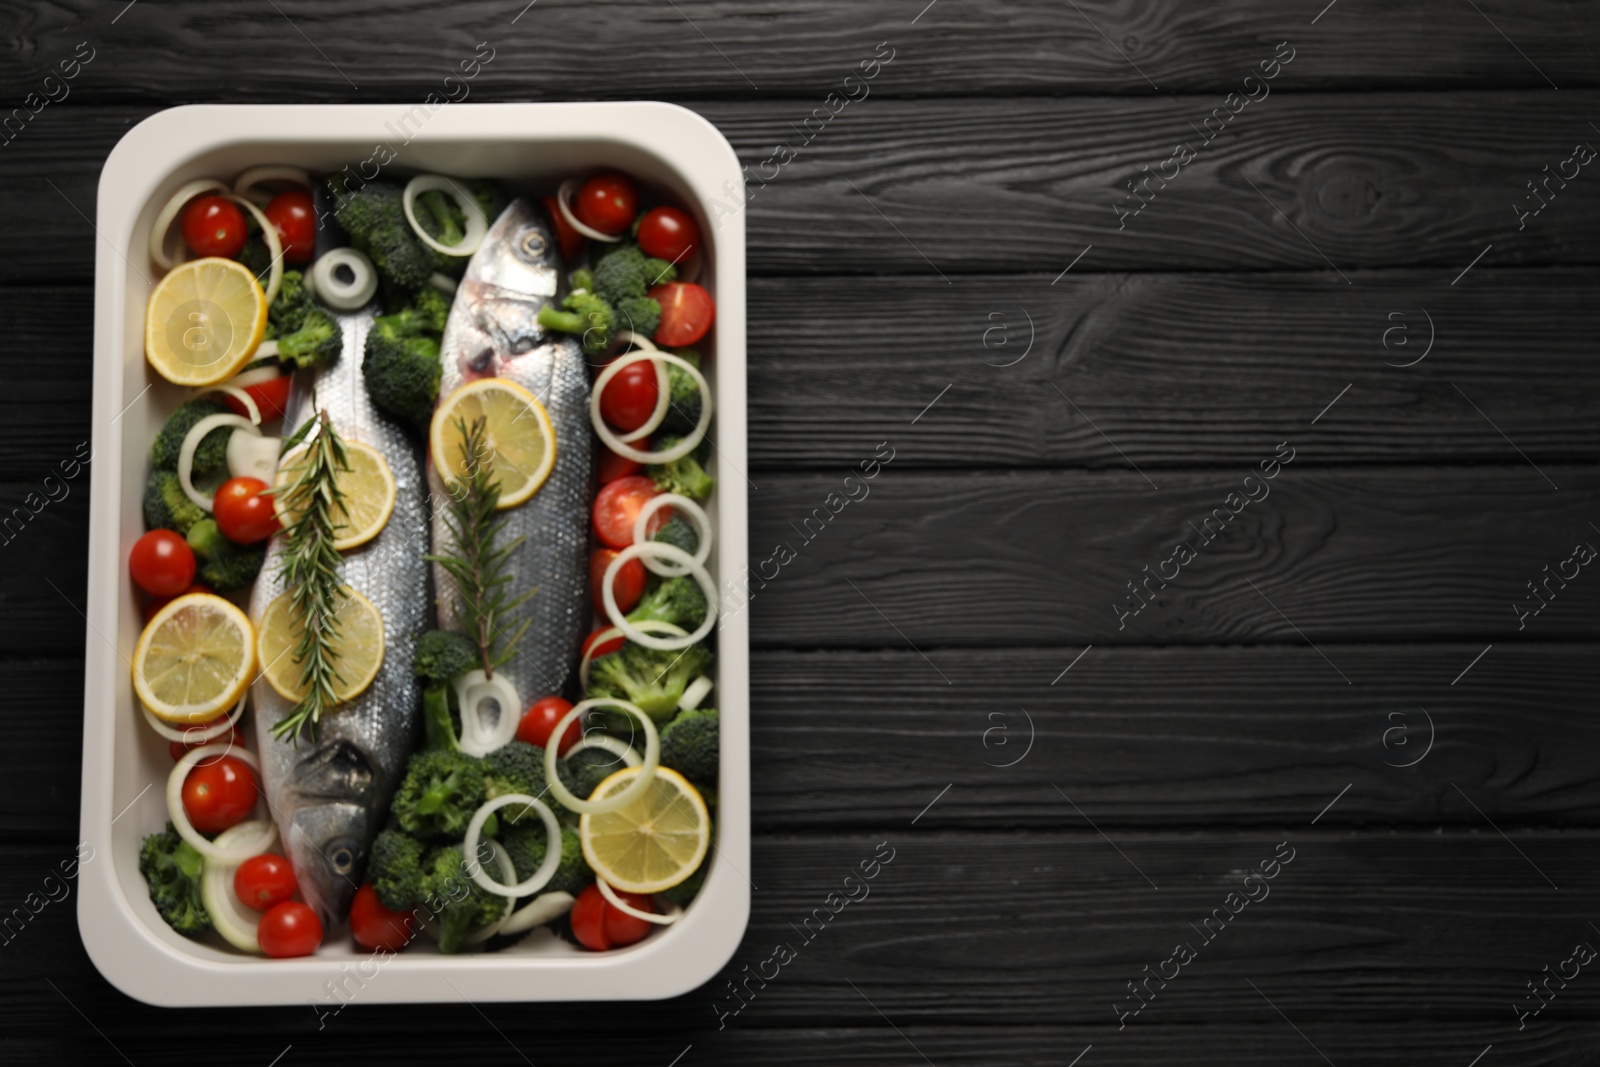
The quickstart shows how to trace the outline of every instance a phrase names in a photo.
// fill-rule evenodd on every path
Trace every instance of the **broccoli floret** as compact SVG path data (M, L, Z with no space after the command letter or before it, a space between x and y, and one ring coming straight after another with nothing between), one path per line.
M657 652L629 642L621 651L592 660L588 697L616 697L632 702L659 724L671 719L687 685L700 675L709 672L712 656L703 645L695 645L681 652Z
M426 433L432 417L442 372L438 331L443 327L434 328L437 312L430 301L420 306L377 318L367 336L362 369L367 390L376 407L422 433Z
M418 333L429 333L442 337L451 307L452 297L435 287L431 286L420 291L414 296L408 309L410 313L409 323Z
M442 245L453 246L461 243L465 235L465 216L453 198L441 190L430 189L419 194L414 202L414 213L421 228ZM430 247L436 271L455 274L464 268L468 257L446 254Z
M646 594L635 609L625 617L631 622L664 621L692 631L698 628L704 620L707 604L704 593L695 578L688 576L679 576L662 581Z
M192 937L200 935L211 927L211 919L203 904L200 891L202 855L178 835L169 821L165 830L146 837L141 848L138 866L147 883L151 900L164 920L178 932Z
M713 477L705 471L694 451L687 454L666 464L647 465L646 472L663 492L680 494L697 501L709 499L715 483ZM665 436L651 443L655 451L663 451L678 444L682 438L675 436Z
M618 327L649 337L654 335L660 323L661 313L660 305L656 300L646 297L626 297L615 304L615 316Z
M390 828L379 833L373 843L368 871L369 879L384 906L397 911L405 911L420 905L426 897L426 887L422 863L425 847L421 841L400 830Z
M484 801L484 767L482 761L457 751L436 751L421 751L411 758L406 775L394 797L392 809L402 829L424 837L462 837L474 812Z
M463 950L465 937L473 931L496 921L505 911L506 898L489 892L472 880L466 869L461 845L453 844L429 852L422 862L428 907L437 911L440 952L451 954ZM484 843L480 850L480 860L492 879L498 880L501 873L492 859L492 852Z
M475 643L463 633L444 630L434 630L423 633L417 640L413 656L413 672L423 680L424 741L423 748L427 750L454 750L458 748L457 728L450 714L451 682L460 675L480 665L479 651Z
M681 907L687 907L701 891L707 874L708 864L704 861L687 879L672 887L661 891L657 895Z
M255 580L262 566L267 545L266 541L253 545L240 545L224 537L214 519L205 518L190 527L185 536L199 563L197 577L200 582L219 592L226 592L245 587Z
M510 202L504 188L499 182L492 179L474 179L466 182L466 187L484 213L487 223L492 226Z
M662 731L660 737L660 763L678 771L696 784L715 785L718 776L719 760L719 713L715 708L702 708L679 712Z
M514 740L485 757L485 798L490 799L509 794L524 794L541 799L547 788L544 766L544 749L521 741ZM502 810L508 822L521 822L527 812L526 808L509 807Z
M581 335L583 349L586 353L596 354L608 348L614 337L617 323L615 310L609 303L594 293L582 290L573 290L562 302L563 311L547 303L538 313L537 320L542 326L556 331Z
M300 329L308 313L316 307L306 286L302 272L295 270L287 270L282 275L279 291L268 310L269 323L276 328L279 335L292 333Z
M371 181L347 193L344 175L338 174L328 177L328 184L336 200L335 218L350 237L353 245L371 259L385 285L391 303L400 303L398 290L407 293L423 288L436 268L432 250L415 236L405 215L402 187L388 181Z
M184 492L177 474L166 470L157 470L152 472L144 494L143 511L147 529L165 528L183 535L196 523L207 518L206 514Z
M602 748L586 748L573 753L558 763L558 772L563 783L576 795L586 798L591 796L602 781L627 765L616 755ZM625 723L606 717L618 730L618 735L623 736L639 748L644 747L637 722L630 715Z
M264 289L269 278L272 259L270 251L259 229L255 225L253 217L249 220L253 229L235 259L252 272Z
M222 401L211 398L201 398L185 402L168 418L156 437L151 450L151 460L153 469L176 471L184 439L199 421L212 415L228 413L229 409ZM192 470L195 478L227 472L226 448L228 440L233 431L231 427L220 427L206 435L196 448Z
M500 839L511 859L519 881L530 877L544 861L547 853L547 831L540 819L533 819L507 829ZM561 840L561 859L555 874L539 893L562 891L577 896L594 880L594 873L583 856L579 834L574 827L562 827Z
M702 400L698 385L688 373L675 364L668 364L669 405L660 428L666 434L687 435L697 427L702 413ZM700 359L697 353L690 349L677 349L672 352L700 369Z
M670 544L692 555L699 549L699 537L693 526L679 515L673 514L653 536L651 540Z
M645 256L635 245L623 245L601 257L595 264L592 271L594 292L615 306L628 298L646 298L649 288L675 280L676 268L666 261ZM659 304L655 311L659 317Z
M311 368L330 364L341 355L343 347L343 334L339 323L319 307L310 306L302 317L299 328L280 337L278 350L280 359L292 363L298 368Z

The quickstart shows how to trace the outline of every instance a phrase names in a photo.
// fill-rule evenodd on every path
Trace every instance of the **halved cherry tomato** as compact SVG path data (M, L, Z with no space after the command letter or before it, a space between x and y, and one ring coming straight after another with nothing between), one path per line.
M574 706L560 696L545 696L531 705L520 721L517 730L517 739L542 748L547 747L551 734L559 722ZM563 756L581 737L580 726L576 718L563 733L558 749L558 756Z
M619 610L625 614L635 608L642 597L648 576L642 561L636 558L629 560L620 567L612 585L613 594ZM604 617L606 612L602 591L605 572L619 554L617 550L603 548L595 550L590 559L590 577L592 601L599 616Z
M143 623L148 624L158 611L177 597L156 597L147 601L142 610ZM201 583L193 583L181 591L178 596L187 595L194 593L214 593L211 588Z
M144 591L154 597L175 597L188 588L194 579L196 564L193 552L185 539L171 530L157 528L141 536L130 552L129 563L131 578Z
M631 179L619 173L605 173L590 179L581 188L573 200L572 207L573 215L582 223L608 235L619 235L630 227L637 213L637 190Z
M231 747L243 747L244 743L243 735L235 727L230 732L207 741L195 740L169 741L169 753L175 762L193 748L216 744L225 744ZM187 736L196 737L208 728L222 722L220 718L209 723L199 724L187 728L183 731ZM208 758L201 762L210 763L222 756Z
M562 256L567 259L572 259L582 250L585 240L584 235L572 228L561 211L555 196L546 196L541 199L557 236Z
M640 473L643 469L643 464L614 452L603 445L600 445L601 453L597 466L598 482L603 485L623 477Z
M234 889L241 902L255 910L264 912L293 897L298 887L296 877L290 864L283 856L267 853L246 860L235 870Z
M349 920L352 936L357 943L368 950L385 949L392 952L402 950L412 939L416 921L411 912L396 912L384 906L370 881L358 889L351 903Z
M279 235L283 248L285 261L292 264L307 263L313 259L315 252L316 224L315 211L311 195L303 189L294 189L277 194L266 206L264 213Z
M600 397L600 412L608 425L624 434L641 428L650 418L659 399L659 373L654 363L642 359L623 366L607 383Z
M635 522L643 505L660 492L652 479L641 475L630 475L603 485L596 497L592 513L593 527L600 541L607 547L619 549L632 545ZM652 515L646 526L646 533L652 536L671 515L671 508L659 508Z
M256 384L243 387L245 392L255 401L263 421L283 418L293 376L285 374ZM223 400L233 413L240 416L249 416L244 404L234 396L223 394Z
M263 495L268 488L265 482L251 477L235 477L224 482L215 493L213 504L215 521L224 536L237 544L251 544L264 540L280 529L273 496Z
M243 761L230 755L196 764L189 772L181 789L184 810L193 826L203 834L215 834L239 823L249 816L255 805L258 792L257 780L251 767Z
M231 258L238 254L245 244L248 232L242 211L232 201L219 195L209 194L194 198L185 207L182 219L182 230L186 243L198 256L217 256Z
M283 958L311 955L320 945L323 938L322 924L310 907L297 901L285 901L274 906L264 914L258 926L257 934L262 952L268 957Z
M674 207L663 206L650 209L643 217L637 231L638 244L645 254L676 263L681 262L700 241L698 226L687 213Z
M586 637L582 647L582 655L588 656L592 659L619 651L623 646L626 640L624 636L618 635L608 639L596 645L596 639L604 630L613 629L608 620L599 626ZM594 650L591 656L590 650L593 645Z
M647 295L661 305L661 321L653 339L660 345L676 348L696 343L707 333L714 319L714 305L708 292L696 283L672 282L651 289Z
M636 943L649 934L653 924L620 911L608 903L594 883L582 891L572 906L569 917L574 935L583 946L595 951L603 951ZM620 899L640 911L654 913L653 903L648 896L618 891L614 891Z

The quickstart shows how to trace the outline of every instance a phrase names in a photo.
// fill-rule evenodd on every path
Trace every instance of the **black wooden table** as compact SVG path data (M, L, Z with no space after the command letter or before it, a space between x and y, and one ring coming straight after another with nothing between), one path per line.
M617 1005L354 1006L321 1029L311 1008L156 1011L109 988L83 954L71 901L50 904L0 950L0 1061L91 1062L769 1064L1579 1064L1600 1062L1600 977L1571 962L1576 944L1600 945L1600 723L1596 717L1598 575L1574 561L1574 545L1600 545L1596 252L1600 250L1598 6L1483 0L1150 0L894 0L374 3L13 0L1 9L3 106L59 97L2 128L7 222L0 228L0 499L7 513L89 435L92 215L100 164L120 135L148 113L182 102L419 101L483 41L496 55L471 84L472 101L670 98L710 117L750 165L751 559L786 542L795 557L753 602L755 893L748 937L724 976L673 1002ZM77 840L86 505L81 483L0 549L5 744L0 746L0 907L9 914ZM883 841L894 857L861 899L806 939L798 928ZM875 454L892 455L867 498L830 507L846 473ZM796 955L736 1000L727 982L773 971L778 943ZM42 79L73 55L85 61L67 85ZM845 79L876 58L871 85Z

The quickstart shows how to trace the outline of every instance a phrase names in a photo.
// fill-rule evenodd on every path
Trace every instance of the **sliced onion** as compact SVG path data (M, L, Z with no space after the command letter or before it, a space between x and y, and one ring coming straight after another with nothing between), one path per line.
M619 455L646 464L660 464L673 461L692 452L704 437L712 415L711 393L706 379L692 363L673 352L638 350L623 355L610 362L598 375L591 391L590 402L591 421L597 434L606 445ZM600 412L600 398L604 388L623 367L642 360L663 361L679 366L694 378L701 392L702 402L701 416L694 430L673 447L659 452L648 452L637 450L615 434L605 422Z
M168 240L173 224L189 201L202 193L215 191L227 195L230 191L225 184L214 179L196 179L182 185L169 199L158 213L153 224L149 240L149 252L151 260L165 270L171 270L184 261L181 255L176 258L167 251Z
M232 945L244 951L259 953L258 927L262 913L248 907L239 898L233 884L235 874L242 861L215 861L208 859L202 861L201 886L201 899L213 925L221 936ZM240 823L220 833L214 843L220 848L231 849L243 841L254 841L270 824L263 820L253 820Z
M256 478L270 485L275 483L281 446L281 438L235 433L230 436L226 450L228 469L231 476Z
M430 174L414 176L405 186L402 201L407 220L419 240L441 254L463 257L469 256L477 250L487 233L488 222L481 207L474 198L462 191L451 178L441 175ZM414 204L417 196L426 191L442 191L452 198L465 216L465 233L460 243L453 246L443 244L429 234L417 221Z
M170 726L155 716L141 702L141 710L150 726L165 739L193 745L209 742L228 733L239 721L244 711L248 698L248 690L226 719L204 728L196 726L181 731Z
M634 526L633 539L636 544L650 540L646 532L648 518L662 507L670 506L686 514L695 526L699 541L693 558L695 562L703 565L709 557L712 540L712 528L709 518L703 509L693 500L680 494L662 493L651 498L641 507ZM647 569L660 576L675 577L687 574L687 570L645 557L643 561Z
M214 393L218 393L230 396L239 401L244 406L253 425L259 425L262 420L260 410L254 399L241 386L235 378L227 383L197 388L191 398Z
M687 686L679 700L677 706L682 712L696 709L709 693L713 687L712 679L707 676L702 675Z
M669 901L669 906L674 910L662 914L646 912L635 908L623 901L605 881L597 877L596 884L601 894L609 904L625 914L656 925L670 925L678 921L684 913L683 909Z
M600 697L584 700L567 712L551 732L552 737L562 737L568 725L592 708L606 706L629 713L639 719L643 727L646 741L644 760L633 782L617 795L601 801L578 798L560 781L557 766L557 745L551 745L545 748L545 771L548 791L569 810L590 814L603 814L619 810L643 796L654 777L659 764L659 736L649 715L630 702L616 698Z
M500 933L513 914L516 900L508 898L502 915L497 921L475 931L463 938L463 944L479 944ZM489 838L488 843L503 877L508 881L515 877L515 870L508 852L499 842ZM471 864L478 867L479 873L483 872L480 864Z
M263 340L258 346L254 354L256 358L279 358L279 342L277 338Z
M268 248L271 259L269 278L265 291L266 302L270 306L278 293L283 275L283 248L277 231L259 207L252 201L242 196L229 194L228 198L239 204L252 214L260 227L263 238Z
M563 183L559 188L556 199L561 214L570 227L589 238L606 243L616 243L622 240L622 235L608 235L581 222L570 209L569 202L574 188L580 184L581 179L573 178Z
M481 758L509 743L515 736L522 708L520 694L502 672L491 679L480 669L463 673L454 683L461 713L461 735L458 748L469 755ZM486 726L480 713L481 702L491 696L501 707L498 718L492 727Z
M265 828L258 834L225 846L207 839L194 828L185 811L182 798L182 788L190 769L201 760L214 756L228 755L241 760L251 767L259 779L260 765L255 755L245 748L212 744L190 750L178 760L169 775L166 792L168 815L177 833L206 859L224 863L240 863L269 849L277 839L277 827L269 821L263 822Z
M522 932L555 919L570 911L575 899L571 894L561 891L552 891L537 896L528 904L517 910L501 925L500 933L509 935Z
M557 871L562 857L561 829L550 807L542 800L526 794L505 794L488 801L476 810L468 825L462 847L468 874L476 884L486 891L512 900L532 894L545 886ZM491 879L476 860L477 850L483 826L492 812L511 804L530 805L539 815L548 833L548 840L544 859L537 870L523 881L512 884L518 873L510 867L509 856L505 867L506 881L501 883Z
M587 689L589 681L590 667L595 656L593 651L612 638L627 636L618 627L611 626L599 633L594 640L589 642L580 663L579 674L581 688ZM683 636L688 632L674 624L661 620L646 620L635 624L646 631L678 636Z
M227 413L208 416L196 423L182 443L178 463L178 473L181 485L186 495L199 507L209 514L213 511L212 498L199 492L192 483L193 459L199 444L207 434L220 427L232 426L259 436L261 431L247 418Z
M459 284L458 280L442 273L436 272L430 275L429 284L447 294L455 294Z
M645 647L660 651L677 651L697 643L707 635L715 625L718 608L718 592L715 584L705 567L683 550L665 542L646 541L635 543L621 550L608 566L601 583L602 598L608 618L631 640ZM617 606L613 586L617 573L629 559L655 556L677 564L694 577L704 592L707 603L706 615L700 626L690 636L665 638L652 636L627 619Z
M587 749L599 749L615 755L630 768L639 767L642 763L643 759L634 748L619 738L607 734L598 733L590 735L586 735L572 745L562 759L567 760L580 751Z
M309 174L302 169L283 165L264 165L247 169L236 179L232 190L234 194L262 205L269 203L274 194L255 190L255 186L268 182L287 182L300 185L308 190L313 189Z
M272 365L261 365L248 368L214 389L229 387L241 389L271 381L281 376L283 372L280 367ZM263 349L269 344L277 345L275 341L263 341L256 353L256 359L259 360L270 354L276 356L275 350L271 353L264 353ZM203 387L194 394L198 395L208 390Z
M630 346L648 351L661 351L649 336L630 330L624 329L616 332L613 339L617 344Z
M376 294L378 286L377 274L370 259L355 249L346 247L331 250L317 259L310 272L318 299L337 310L353 311L364 307ZM334 273L339 266L347 267L353 274L352 280L347 283L340 280Z

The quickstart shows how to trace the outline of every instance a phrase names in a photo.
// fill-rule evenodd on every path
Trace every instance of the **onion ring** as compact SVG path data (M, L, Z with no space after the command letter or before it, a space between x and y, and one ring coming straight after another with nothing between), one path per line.
M515 900L508 897L505 908L499 920L471 933L463 938L463 944L474 945L486 941L501 931L512 916L515 908ZM506 849L491 837L488 842L496 862L503 876L509 880L515 877L514 866ZM480 874L483 869L479 866Z
M596 749L605 751L619 758L627 767L639 767L642 763L642 758L635 749L619 738L604 734L586 735L569 747L563 760L568 759L577 752L588 749Z
M198 421L186 436L181 446L178 462L178 474L181 486L188 498L208 514L213 512L212 498L201 493L193 487L192 477L194 456L199 444L212 430L225 426L233 426L260 436L260 431L249 419L229 413L208 416Z
M310 272L318 298L336 310L351 311L364 307L377 292L378 280L376 272L370 259L356 249L345 247L331 250L317 259ZM340 266L346 267L353 274L353 280L347 283L340 280L333 272Z
M576 797L560 780L556 763L558 746L552 745L545 748L545 765L547 788L563 806L573 811L590 814L603 814L619 810L643 796L655 776L659 763L659 738L654 724L647 713L628 701L607 697L585 699L567 712L551 732L552 737L562 737L567 726L593 707L608 706L633 714L642 724L646 736L645 756L638 775L622 792L603 801L597 801Z
M242 389L249 386L261 384L279 377L283 372L279 367L268 365L248 367L222 385ZM262 346L257 349L257 362L267 354L261 351L269 342L263 341ZM195 395L205 391L207 387L202 387Z
M236 178L232 191L237 196L246 198L263 205L268 204L274 195L263 191L252 197L255 186L264 182L290 182L304 187L308 190L312 190L312 182L308 173L301 169L284 165L263 165L247 169Z
M257 205L244 197L229 193L227 198L246 208L252 215L260 226L262 235L271 256L269 280L265 290L266 303L270 306L279 292L284 271L283 264L284 253L281 241L276 229Z
M195 179L180 186L158 212L152 227L148 245L150 258L164 270L171 270L184 261L182 257L174 258L167 250L168 238L174 222L190 200L204 192L219 191L226 196L230 192L226 184L214 179Z
M526 794L504 794L488 801L478 808L469 822L462 845L464 857L473 857L466 860L467 873L477 885L486 891L513 900L535 893L546 885L557 871L562 857L561 829L550 807L542 800ZM521 804L533 807L544 823L548 836L545 857L536 871L521 882L510 884L518 873L513 869L508 871L506 883L500 883L489 877L476 857L483 826L492 812L511 804Z
M622 240L622 235L608 235L579 221L568 204L573 188L579 184L580 179L574 178L566 181L559 187L556 197L556 201L561 214L571 228L589 238L606 243L616 243Z
M201 884L201 899L214 927L223 938L235 947L247 952L261 953L258 935L261 912L251 909L240 900L233 886L234 876L241 862L202 861ZM252 820L239 823L219 834L215 842L220 848L228 849L241 837L251 841L246 835L253 831L259 833L266 824L266 820Z
M240 385L235 384L239 378L254 372L247 371L226 383L198 388L192 395L191 399L211 393L220 393L234 398L244 406L253 425L259 426L262 420L260 411L254 399ZM264 371L271 368L259 368ZM273 377L278 376L274 372Z
M258 358L279 358L279 342L277 338L273 338L264 340L259 344L254 354Z
M670 912L661 914L644 912L629 905L620 898L609 884L597 877L596 884L600 893L610 905L623 913L646 922L664 926L676 923L684 913L684 909L669 901L669 905L674 909Z
M717 587L705 567L683 550L665 542L648 541L635 543L621 550L608 566L601 583L602 600L609 620L635 643L659 651L678 651L697 643L710 633L716 622L718 609ZM705 595L707 603L706 615L699 627L692 633L683 637L663 638L650 635L628 620L617 606L613 586L617 574L626 561L648 555L657 555L682 567L695 578Z
M175 729L160 720L141 704L141 710L150 726L165 739L192 745L207 743L228 732L238 723L245 709L249 694L248 689L234 709L224 720L204 728L192 727L182 731Z
M468 755L481 758L502 747L515 737L522 706L519 693L502 672L491 679L479 669L463 673L454 682L461 715L461 737L457 746ZM481 700L492 696L500 706L499 716L493 728L485 727L479 713Z
M625 637L624 632L614 626L610 626L598 634L594 640L588 642L588 647L580 661L579 674L581 687L586 690L589 682L590 667L595 656L594 650L614 637ZM642 629L677 636L683 636L688 632L674 624L661 620L647 620L636 624Z
M192 749L182 756L169 774L166 792L168 815L177 833L206 859L222 863L240 863L267 850L277 839L278 833L275 823L265 820L266 829L258 841L252 840L240 845L224 848L202 836L191 823L184 808L182 797L182 789L190 769L202 759L215 755L230 755L243 761L254 770L259 783L260 765L255 755L246 749L212 744Z
M598 436L613 452L640 463L651 464L668 463L691 453L705 436L712 414L711 390L700 370L687 360L672 352L637 350L618 357L601 370L591 390L590 405L591 422ZM700 418L694 430L673 447L659 452L644 452L636 449L616 435L605 423L600 411L600 398L605 386L625 366L645 359L667 362L680 367L694 378L701 392L702 401Z
M488 231L488 222L480 205L458 187L453 179L441 175L427 174L414 177L405 186L402 199L403 209L408 222L419 240L435 251L449 256L466 257L475 252L482 243ZM460 243L453 246L443 244L431 236L417 221L414 204L418 194L427 191L440 191L450 196L461 210L465 218L465 233Z
M679 700L677 706L680 711L695 710L710 692L714 684L708 676L702 675L688 685Z
M702 565L708 560L712 542L712 528L709 518L703 509L692 499L675 493L660 493L648 500L641 508L634 524L633 539L635 543L647 542L646 527L648 518L661 508L669 505L687 515L695 526L700 541L692 560ZM687 574L687 570L645 558L643 562L647 569L660 576L675 577Z
M517 910L502 924L500 932L508 935L522 932L552 920L570 911L575 899L572 895L563 891L552 891L537 896L528 904Z

